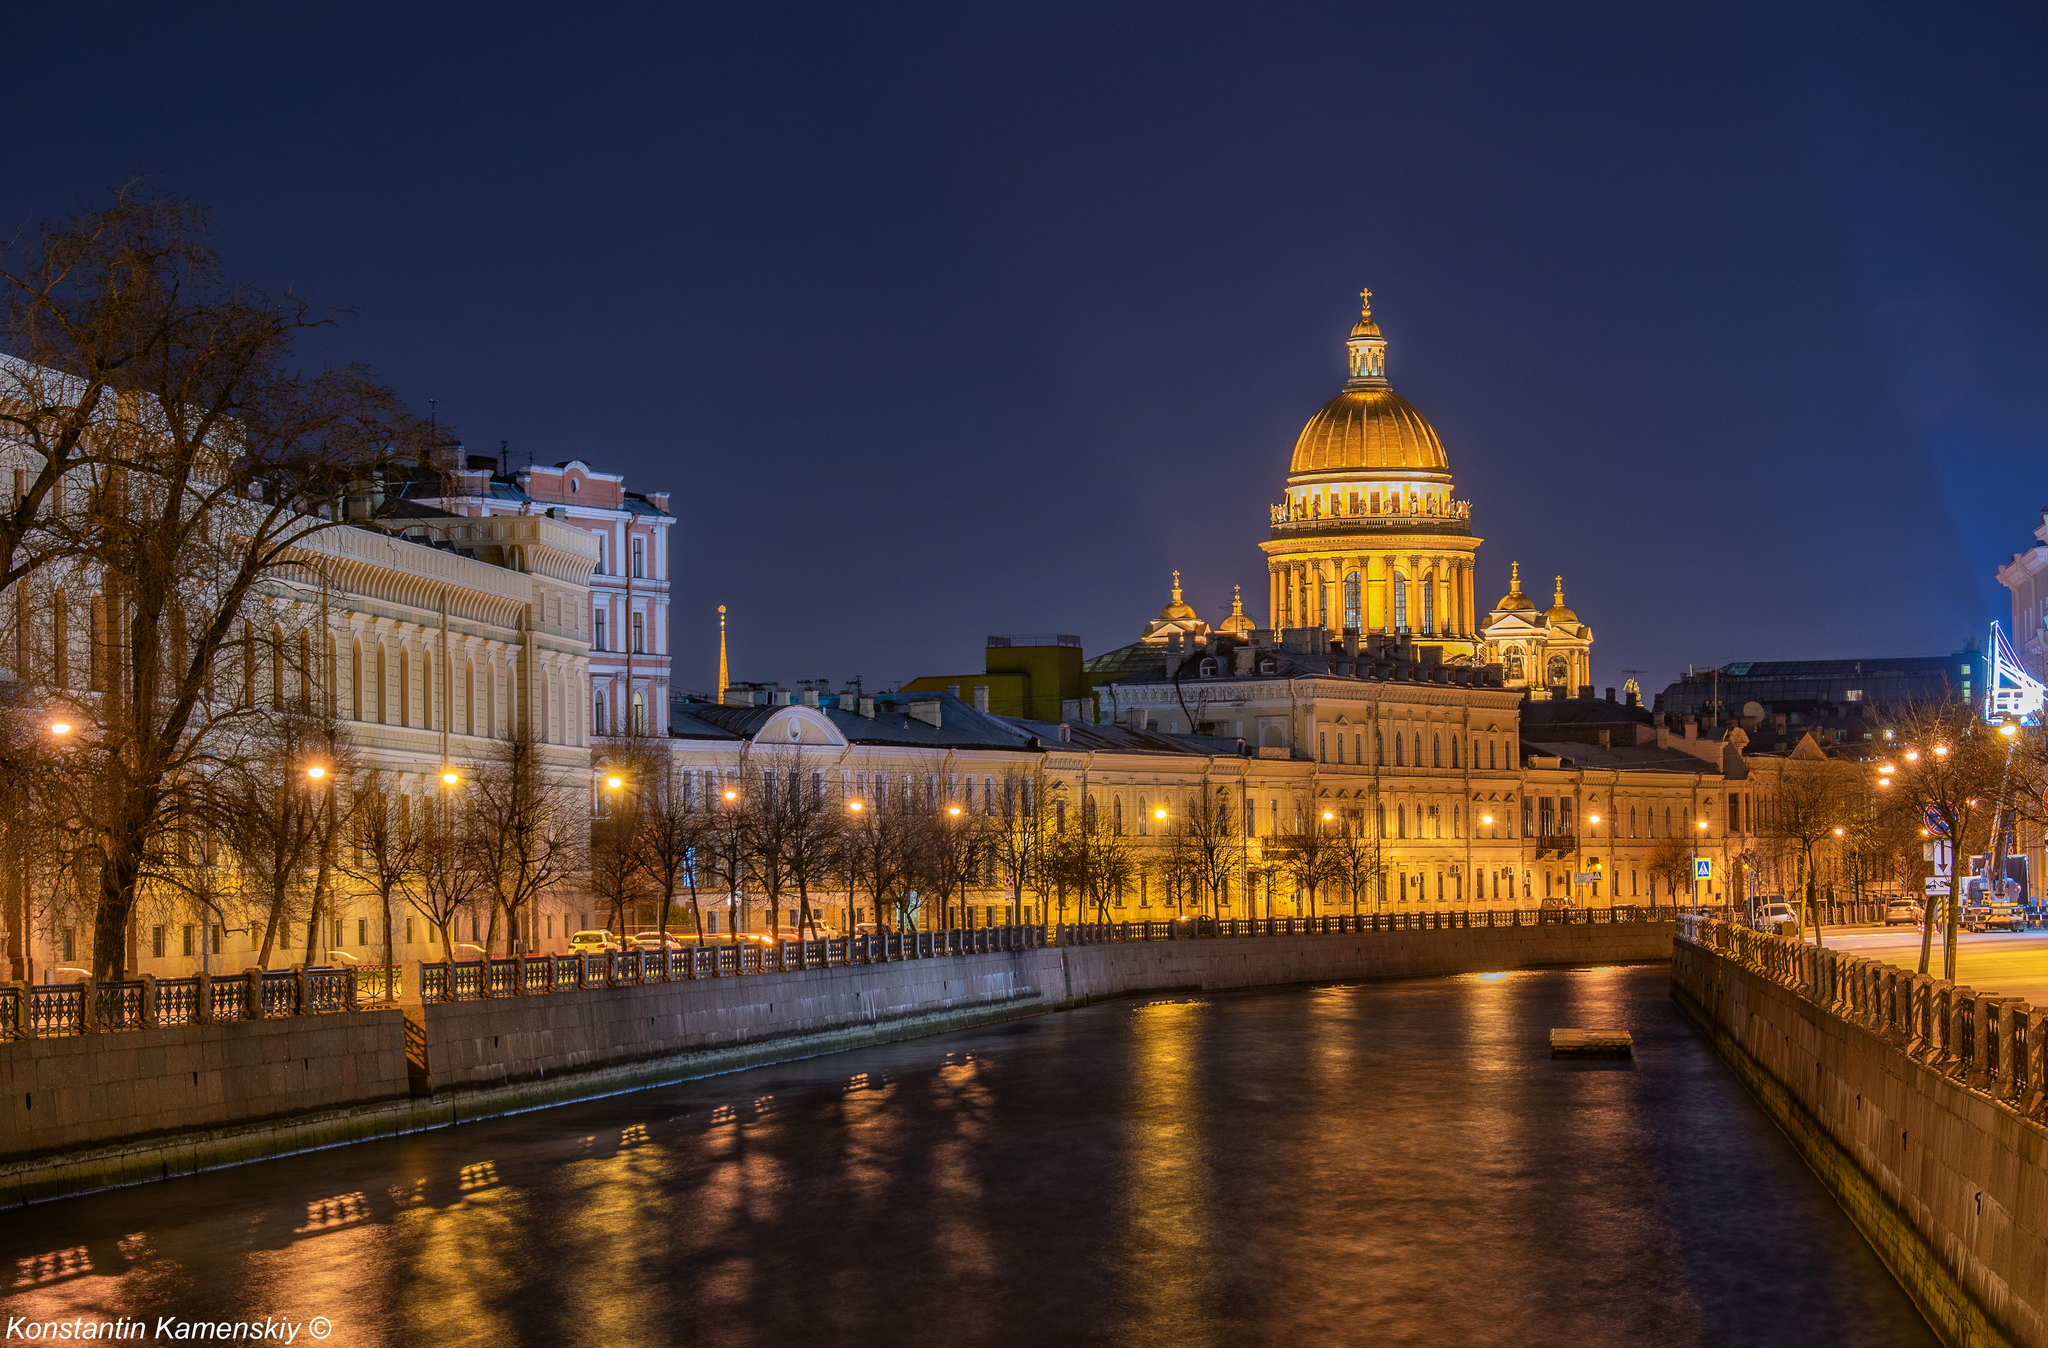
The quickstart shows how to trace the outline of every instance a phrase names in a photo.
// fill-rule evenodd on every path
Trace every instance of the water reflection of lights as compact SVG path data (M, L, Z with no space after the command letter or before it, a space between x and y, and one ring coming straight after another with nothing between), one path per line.
M1511 977L1511 973L1506 971L1484 973L1476 976L1477 981L1483 983L1496 983L1506 980Z

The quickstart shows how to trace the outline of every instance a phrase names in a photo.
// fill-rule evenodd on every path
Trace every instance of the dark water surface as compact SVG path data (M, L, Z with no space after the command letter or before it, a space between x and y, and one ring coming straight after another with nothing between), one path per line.
M1641 966L1257 992L1104 1006L121 1191L0 1216L8 1315L332 1319L332 1344L1571 1344L1932 1344L1935 1340L1852 1225L1668 1001L1665 968ZM1548 1029L1615 1024L1635 1032L1634 1064L1551 1062Z

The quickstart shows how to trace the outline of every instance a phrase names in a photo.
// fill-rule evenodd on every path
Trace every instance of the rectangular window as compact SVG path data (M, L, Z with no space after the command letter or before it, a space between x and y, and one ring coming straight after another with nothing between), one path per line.
M365 946L369 945L367 919L359 918L357 922L357 946Z
M1560 833L1569 836L1575 832L1574 823L1574 801L1569 797L1560 799Z
M414 943L414 918L406 917L404 928L404 943L410 945Z
M1327 732L1318 731L1318 760L1324 762L1328 762Z
M1245 817L1244 828L1247 836L1256 836L1257 831L1256 822L1256 804L1247 798L1245 802Z
M645 578L644 559L645 540L637 537L632 540L632 575L636 578Z
M644 640L644 614L636 612L632 616L632 653L644 653L645 649Z
M593 613L593 649L600 651L606 651L606 615L603 609L596 609Z
M62 960L67 963L73 962L76 957L75 950L74 929L65 927L61 932L60 947Z
M191 924L186 924L182 930L182 954L189 957L193 954L194 928Z
M151 954L153 958L164 958L164 928L160 925L151 927Z

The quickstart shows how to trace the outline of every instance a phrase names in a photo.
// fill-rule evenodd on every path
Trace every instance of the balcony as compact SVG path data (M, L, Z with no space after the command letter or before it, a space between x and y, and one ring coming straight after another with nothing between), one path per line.
M1446 513L1368 513L1316 515L1291 514L1286 503L1269 506L1272 533L1276 537L1301 535L1372 534L1399 535L1432 534L1470 535L1470 502L1452 500Z

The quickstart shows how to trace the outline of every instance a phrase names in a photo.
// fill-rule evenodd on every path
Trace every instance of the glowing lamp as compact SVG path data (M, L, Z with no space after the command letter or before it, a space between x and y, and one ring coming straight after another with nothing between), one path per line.
M2017 725L2011 722L2007 722L2000 727L1999 733L2004 736L2010 739L2016 736L2018 729Z
M849 810L856 812L862 811L863 803L857 800L849 802Z
M949 807L949 814L957 817L961 812L958 806Z
M1155 819L1163 820L1167 817L1166 812L1163 808L1155 811Z
M316 765L307 769L307 776L312 779L317 780L323 778L326 774L326 768Z
M737 796L736 790L729 789L724 792L724 799L730 802L736 800Z
M453 786L457 784L460 780L459 774L452 770L443 773L441 778L445 785Z
M72 727L68 722L57 721L50 725L50 731L55 735L62 736L70 733Z
M622 777L612 776L607 779L606 786L610 789L615 790L620 789L623 785Z

